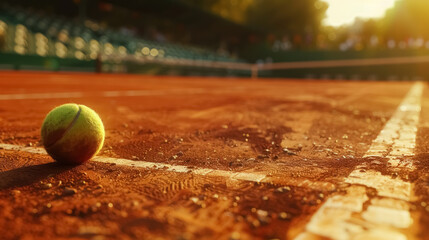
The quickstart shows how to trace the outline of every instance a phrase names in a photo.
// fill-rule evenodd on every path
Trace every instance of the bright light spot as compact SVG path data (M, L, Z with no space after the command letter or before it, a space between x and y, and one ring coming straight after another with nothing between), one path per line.
M150 53L150 49L147 47L143 47L145 48L142 48L141 52L145 55L149 55Z
M324 22L325 25L338 26L346 24L352 24L356 17L365 18L378 18L384 16L385 11L389 8L393 7L396 0L322 0L329 4L329 6L326 13L327 17Z
M98 55L96 52L91 52L89 55L91 59L96 59Z
M61 58L64 58L67 54L67 52L65 50L59 49L56 51L56 55Z
M20 45L16 45L14 48L15 52L17 52L19 54L24 54L25 52L25 48L24 47Z
M165 55L165 51L162 49L160 50L159 51L159 56L162 57Z
M155 49L151 49L150 51L150 55L154 57L155 57L159 54L158 50L154 48Z
M47 50L43 48L37 48L36 51L37 54L41 56L45 56L47 54Z
M19 31L26 31L27 30L25 26L21 24L19 24L16 26L16 30Z
M118 49L119 54L122 55L126 55L127 53L127 49L123 46L119 46Z
M64 44L60 42L56 42L55 45L56 50L56 54L57 56L62 58L66 57L67 53L67 48Z
M114 50L114 48L112 44L110 43L105 43L104 46L104 52L106 55L110 55L113 54Z
M15 43L18 45L25 45L25 39L23 38L15 38Z
M75 45L76 49L83 49L85 46L85 40L84 42L83 38L79 37L76 37L75 40Z
M85 55L80 51L76 51L75 53L75 57L80 60L84 59Z

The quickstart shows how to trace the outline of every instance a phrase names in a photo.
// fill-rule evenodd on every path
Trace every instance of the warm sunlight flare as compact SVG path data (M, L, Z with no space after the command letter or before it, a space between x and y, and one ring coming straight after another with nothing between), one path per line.
M338 26L345 24L349 24L353 22L356 17L369 18L375 18L382 17L387 9L393 6L396 0L323 0L329 4L329 7L326 13L327 16L324 22L325 25Z

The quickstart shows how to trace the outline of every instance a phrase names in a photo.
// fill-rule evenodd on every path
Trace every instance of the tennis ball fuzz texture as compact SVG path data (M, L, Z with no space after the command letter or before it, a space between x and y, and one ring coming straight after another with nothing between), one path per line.
M56 107L48 113L43 123L41 130L41 135L43 144L46 150L51 157L60 163L77 165L85 162L90 159L99 152L103 145L105 135L103 123L97 113L91 109L85 106L71 103Z

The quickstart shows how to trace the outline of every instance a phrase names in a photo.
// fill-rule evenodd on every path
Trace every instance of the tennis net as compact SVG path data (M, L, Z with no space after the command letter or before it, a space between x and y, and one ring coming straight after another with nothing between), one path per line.
M276 63L259 63L255 64L240 62L225 62L185 59L161 58L151 58L131 55L123 56L106 55L101 57L100 65L100 72L138 73L158 75L212 76L224 76L278 78L322 79L353 80L416 80L429 79L429 56L394 57L384 58L351 59L339 60L311 61L284 62Z

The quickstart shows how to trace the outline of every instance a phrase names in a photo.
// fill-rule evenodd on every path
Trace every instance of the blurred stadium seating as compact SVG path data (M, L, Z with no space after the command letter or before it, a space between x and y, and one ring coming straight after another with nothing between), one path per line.
M4 40L0 40L0 49L4 52L12 52L23 55L55 56L61 58L75 58L81 60L94 60L100 55L111 55L122 56L131 55L153 58L203 60L209 61L238 62L239 60L225 55L217 54L216 52L201 48L163 42L163 43L132 36L102 26L95 21L87 20L82 23L60 16L48 16L28 10L4 4L0 6L0 34Z

